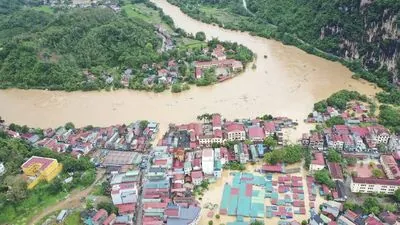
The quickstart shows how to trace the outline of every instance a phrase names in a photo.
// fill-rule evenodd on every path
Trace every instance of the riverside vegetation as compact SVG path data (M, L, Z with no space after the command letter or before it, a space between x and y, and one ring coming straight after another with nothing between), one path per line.
M369 4L364 4L359 1L342 0L338 1L327 1L315 0L311 1L281 0L247 0L247 11L242 0L190 0L186 1L168 0L172 4L179 6L183 12L194 18L204 22L217 24L229 29L248 31L255 35L280 40L285 44L294 45L307 52L334 61L339 61L354 72L354 78L362 78L374 83L386 91L378 94L378 99L384 103L395 104L400 104L400 92L397 86L399 74L400 56L399 58L400 46L398 42L398 30L400 2L395 0L373 1Z
M194 69L192 63L196 60L209 60L211 56L202 52L203 48L215 46L218 41L204 42L205 37L202 33L196 34L196 38L180 29L176 29L171 18L167 16L153 4L145 0L133 1L118 1L121 7L121 12L116 12L109 8L96 7L92 8L52 8L43 12L40 1L11 1L0 0L0 5L4 6L0 12L0 88L9 88L14 87L26 89L30 88L73 91L78 90L90 90L113 89L126 87L141 90L149 90L160 92L172 86L172 91L177 92L187 89L189 84L209 85L215 82L214 73L199 80L194 80ZM147 85L142 81L152 75L157 74L157 69L163 68L171 58L178 62L179 74L178 79L168 84L157 82ZM234 43L222 43L231 54L226 56L241 61L244 65L253 59L253 53L245 47ZM162 25L172 37L171 41L176 48L163 51L163 43L155 25ZM131 71L125 85L122 82L124 74L127 70ZM151 65L147 68L143 69L143 65Z

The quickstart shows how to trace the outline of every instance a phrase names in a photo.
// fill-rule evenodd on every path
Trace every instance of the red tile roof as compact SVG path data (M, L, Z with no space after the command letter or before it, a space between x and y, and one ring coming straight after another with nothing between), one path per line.
M275 123L273 122L264 122L264 130L267 132L272 133L270 132L275 132L276 128L275 127Z
M226 129L227 129L227 132L245 131L245 129L243 125L243 124L236 123L232 123L228 125Z
M381 159L382 163L386 165L388 167L395 178L400 178L400 170L396 162L396 161L392 155L381 155Z
M101 210L98 210L96 214L93 216L92 220L96 222L103 217L107 217L108 215L107 211L103 209L99 209Z
M164 202L146 202L144 203L143 204L143 208L146 209L165 209L168 203Z
M202 179L203 178L203 174L202 171L192 171L191 174L192 179Z
M212 117L212 123L213 127L221 127L221 115L219 114L213 114Z
M40 166L39 170L42 171L46 169L49 165L55 161L57 161L56 159L41 157L36 156L32 156L31 158L27 160L24 164L21 165L21 168L28 168L33 165L35 164L39 164Z
M400 186L400 180L396 180L382 179L374 178L370 177L370 178L357 177L353 177L353 182L356 183L376 184L387 185Z
M370 216L365 220L365 225L383 225L383 223L379 220L374 217Z
M263 129L263 128L256 126L251 126L253 127L249 127L249 137L252 138L259 138L263 139L265 137L265 133Z
M110 225L112 221L116 218L116 216L113 212L103 223L103 225Z
M129 203L127 204L120 204L115 206L119 209L118 210L119 214L125 214L129 213L127 214L134 212L135 208L135 205L133 203Z
M329 162L327 163L328 167L328 168L331 174L331 177L334 179L338 179L342 180L344 179L341 167L339 163L335 163Z
M274 165L264 164L262 167L262 171L265 172L282 172L282 166L280 164Z
M317 165L325 165L325 163L323 155L321 152L318 152L314 153L314 155L315 159L311 161L313 162L310 163Z
M218 138L222 138L223 135L222 130L216 129L218 130L214 130L214 137Z

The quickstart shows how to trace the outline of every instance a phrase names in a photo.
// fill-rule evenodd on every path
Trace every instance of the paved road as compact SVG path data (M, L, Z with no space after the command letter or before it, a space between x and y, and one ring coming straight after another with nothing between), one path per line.
M103 178L105 173L105 169L97 169L96 178L95 182L87 188L83 190L76 190L72 191L68 198L61 201L54 205L52 205L44 209L38 214L33 217L29 222L28 224L33 225L34 225L47 216L59 210L70 208L73 208L80 207L82 203L81 202L81 198L88 196L88 195L94 188L97 182Z

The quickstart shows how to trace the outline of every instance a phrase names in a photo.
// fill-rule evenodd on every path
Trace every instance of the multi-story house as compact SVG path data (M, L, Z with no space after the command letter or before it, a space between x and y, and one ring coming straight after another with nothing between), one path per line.
M315 152L314 154L314 158L311 162L309 170L312 172L313 172L324 169L325 167L325 161L323 155L323 153L319 152Z
M390 132L384 127L380 125L378 125L374 126L368 127L369 132L375 137L377 143L380 143L387 144L390 137Z
M396 161L392 155L381 155L380 159L383 170L384 169L386 176L390 179L400 179L400 170L396 162Z
M246 138L246 133L245 128L243 124L240 124L235 122L230 124L226 127L226 129L227 137L229 141L240 140L245 140Z
M352 192L361 193L375 193L390 194L388 195L394 194L395 191L399 188L400 188L400 180L398 179L391 180L389 179L367 178L356 177L352 177L350 186Z
M207 148L209 149L203 149L202 156L202 169L204 173L204 174L208 175L213 174L214 170L214 153L213 149Z

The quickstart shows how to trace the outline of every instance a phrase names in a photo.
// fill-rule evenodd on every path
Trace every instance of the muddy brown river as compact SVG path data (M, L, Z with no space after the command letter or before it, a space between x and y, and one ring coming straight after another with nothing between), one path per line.
M193 87L188 91L174 95L168 91L159 94L127 90L92 92L73 92L34 90L22 90L12 89L0 91L0 115L9 123L15 123L44 128L62 125L69 121L78 126L91 125L103 126L113 124L119 124L141 119L146 119L160 122L164 130L170 122L179 123L194 121L198 114L218 112L228 119L243 118L249 118L268 113L278 116L287 116L302 121L312 109L313 103L328 96L334 92L343 89L355 90L368 95L374 95L378 90L373 85L363 81L358 81L351 78L352 73L345 67L338 63L332 62L306 53L294 47L284 45L275 41L252 36L247 33L228 30L215 26L202 23L191 18L184 14L176 7L163 0L151 0L168 15L172 17L177 27L192 33L199 31L204 31L208 38L215 37L223 41L237 42L246 46L258 55L256 62L257 69L252 70L250 64L244 73L228 81L209 87ZM298 130L289 134L293 137L297 136L306 129L306 125L300 124ZM263 55L269 56L266 60Z

